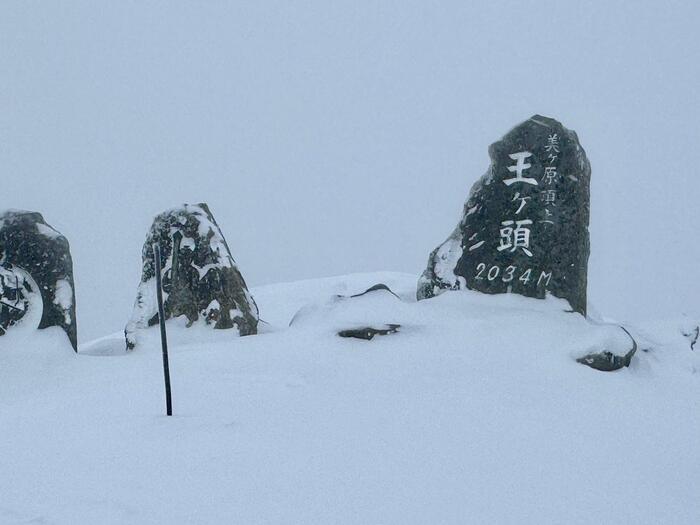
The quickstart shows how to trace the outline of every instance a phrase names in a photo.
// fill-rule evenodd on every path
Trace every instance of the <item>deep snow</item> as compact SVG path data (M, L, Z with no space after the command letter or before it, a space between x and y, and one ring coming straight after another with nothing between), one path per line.
M374 273L264 286L252 290L263 320L260 335L240 338L204 327L182 328L178 319L169 323L174 417L165 418L158 328L145 330L143 346L124 355L122 333L85 344L75 356L60 329L33 332L31 341L19 330L0 339L0 523L365 523L699 523L700 505L696 489L700 474L700 362L682 331L692 320L682 319L631 329L641 346L629 368L613 373L597 372L575 362L575 358L598 345L625 346L630 341L618 327L590 323L577 314L566 313L564 302L453 291L420 303L414 301L416 275ZM337 329L384 323L401 323L400 333L365 341L338 338ZM333 297L355 294L380 281L389 285L404 301L382 291L351 300ZM116 318L129 312L108 312Z

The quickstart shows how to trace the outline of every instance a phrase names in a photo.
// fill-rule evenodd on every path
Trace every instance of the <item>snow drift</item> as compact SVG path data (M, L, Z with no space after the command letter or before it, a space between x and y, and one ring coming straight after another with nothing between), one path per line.
M142 330L141 352L125 353L121 333L82 345L78 356L56 352L57 333L45 331L43 340L0 342L0 422L4 431L0 447L4 475L0 479L0 522L106 523L697 523L700 512L695 486L700 476L699 360L691 347L695 322L688 318L630 329L640 347L629 368L601 374L574 361L592 347L627 347L630 339L618 326L595 323L563 310L561 301L452 291L418 303L414 302L415 275L376 273L265 286L250 290L261 310L260 334L244 338L195 326L185 330L182 318L169 321L174 417L165 418L158 328ZM367 341L337 337L338 330L375 323L400 323L399 332ZM402 299L382 291L344 300L381 281Z

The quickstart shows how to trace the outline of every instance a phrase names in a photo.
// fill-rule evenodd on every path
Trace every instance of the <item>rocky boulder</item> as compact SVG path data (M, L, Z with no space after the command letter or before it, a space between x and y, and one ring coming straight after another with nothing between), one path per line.
M554 119L536 115L517 126L489 148L491 163L486 173L472 188L459 223L451 235L430 254L427 268L420 279L417 294L418 300L432 297L446 290L471 289L490 294L515 293L530 297L543 298L548 294L568 300L574 311L586 315L587 266L589 255L589 188L591 171L589 162L576 134Z
M216 329L235 329L240 336L257 333L258 309L234 260L222 233L207 205L201 204L186 205L163 212L155 218L144 244L142 252L142 277L138 289L133 313L125 329L127 349L133 349L137 344L137 333L139 329L154 325L158 322L153 244L160 244L165 319L186 316L189 326L199 321Z
M0 337L17 325L35 324L35 328L42 329L54 326L59 327L66 333L73 348L77 352L77 330L73 270L73 266L68 240L47 223L40 213L16 210L0 212Z

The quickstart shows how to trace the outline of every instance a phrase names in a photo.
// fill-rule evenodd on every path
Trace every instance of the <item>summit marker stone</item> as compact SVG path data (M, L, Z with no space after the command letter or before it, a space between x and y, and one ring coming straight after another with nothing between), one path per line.
M417 295L419 300L435 296L446 290L471 289L490 294L515 293L534 298L543 298L548 294L568 300L573 311L586 315L587 269L590 247L588 230L590 210L590 164L575 132L567 129L559 122L551 118L536 115L517 126L489 147L491 163L485 175L474 184L464 208L461 220L451 235L430 254L427 268L419 280Z

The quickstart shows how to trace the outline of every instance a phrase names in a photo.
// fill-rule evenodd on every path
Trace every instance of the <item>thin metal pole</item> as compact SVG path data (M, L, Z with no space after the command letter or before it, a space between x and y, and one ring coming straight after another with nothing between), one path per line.
M162 345L162 353L164 374L166 401L166 408L167 416L172 416L171 386L170 382L169 363L166 331L164 310L162 292L161 259L160 247L158 243L153 243L153 251L155 263L155 270L157 290L157 297L159 317L160 332Z

